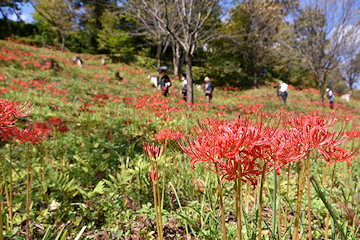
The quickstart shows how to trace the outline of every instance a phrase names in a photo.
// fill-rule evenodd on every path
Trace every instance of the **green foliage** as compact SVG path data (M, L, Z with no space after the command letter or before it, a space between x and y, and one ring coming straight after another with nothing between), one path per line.
M110 180L105 180L103 181L107 184L108 188L105 188L103 189L111 194L113 194L117 193L122 194L124 191L124 185L127 185L130 179L131 181L132 177L133 176L124 176L124 174L117 173L117 178L111 175L109 175Z
M100 20L103 28L98 32L98 36L97 40L99 44L98 49L107 51L111 53L127 53L131 52L134 48L134 44L133 39L129 34L129 25L134 24L132 20L128 16L115 13L109 11L105 11L101 17Z
M75 197L78 193L78 190L79 186L75 184L75 179L70 179L70 178L67 174L63 173L57 173L59 174L51 175L49 177L50 181L49 188L53 191L59 191L65 199L66 198L71 199ZM62 196L57 196L60 197Z

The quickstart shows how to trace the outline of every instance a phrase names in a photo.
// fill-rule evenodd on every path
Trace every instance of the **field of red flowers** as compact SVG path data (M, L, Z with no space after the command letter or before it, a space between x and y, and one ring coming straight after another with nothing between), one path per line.
M189 106L179 93L182 86L181 81L174 79L169 98L163 98L146 77L155 72L147 68L154 60L140 53L134 53L133 61L129 63L121 59L105 65L100 64L101 56L76 54L85 61L81 67L71 61L74 53L62 53L51 47L43 48L9 38L0 42L0 65L1 139L0 160L1 224L0 239L255 239L360 239L360 219L359 160L359 122L360 102L355 99L345 102L336 97L335 110L330 110L328 105L319 106L319 92L314 89L296 90L290 85L287 105L283 105L271 82L256 89L246 90L229 87L216 87L211 105L207 107L203 90L195 89L195 103Z

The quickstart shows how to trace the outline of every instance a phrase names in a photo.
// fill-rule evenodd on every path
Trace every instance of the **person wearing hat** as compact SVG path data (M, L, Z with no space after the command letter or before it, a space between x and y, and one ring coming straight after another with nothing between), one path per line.
M279 88L280 96L282 97L284 104L286 104L286 100L288 95L287 91L288 89L288 84L285 83L281 81L279 81L280 90Z
M183 73L183 77L180 79L183 81L182 84L182 89L179 94L183 94L183 98L186 102L187 92L187 84L186 75L187 74Z
M211 105L210 104L210 102L212 98L212 94L214 89L214 85L213 84L210 80L210 78L206 76L204 79L205 85L205 94L207 102L207 106Z
M160 90L161 87L162 92L165 97L167 96L169 90L167 89L171 86L171 82L165 70L161 70L163 71L161 73L162 77L160 81L158 89Z
M330 108L333 109L334 107L334 101L335 103L334 95L333 91L328 88L326 90L327 94L327 98L329 99Z

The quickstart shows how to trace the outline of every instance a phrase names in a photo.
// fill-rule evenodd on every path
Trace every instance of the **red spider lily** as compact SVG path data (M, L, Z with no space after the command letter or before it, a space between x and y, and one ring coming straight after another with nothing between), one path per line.
M0 99L0 128L7 127L9 127L15 124L19 121L19 119L28 115L31 113L33 107L30 103L26 103L18 105L16 105L13 101L2 99Z
M336 146L330 148L326 151L327 157L325 157L325 160L331 165L337 162L342 162L346 161L350 166L352 160L354 159L356 154L358 153L359 149L351 153L347 150L343 149L345 148L337 147ZM331 160L333 161L330 161Z
M238 164L241 163L241 171L242 181L249 181L256 185L258 176L263 172L260 165L260 160L264 160L272 162L278 160L274 159L268 159L268 156L264 154L265 149L273 147L270 142L276 139L279 131L266 127L263 122L253 123L246 119L239 119L232 122L222 121L211 119L206 119L204 124L199 123L200 133L187 139L185 144L177 140L178 144L184 153L191 156L190 164L193 169L196 163L201 163L204 168L214 171L215 163L218 165L223 181L230 181L238 178ZM272 165L269 163L269 169L265 169L268 171Z
M132 123L132 121L130 120L124 121L124 124L127 125L131 125Z
M148 175L150 179L151 183L152 182L157 179L156 178L156 176L158 180L159 179L161 175L160 171L159 173L157 173L157 169L155 168L156 169L152 172L151 170L148 174Z
M43 123L37 122L36 124L35 122L34 128L33 126L35 132L37 132L37 134L44 135L49 135L52 130L51 126L47 125L49 124Z
M349 154L346 150L339 147L341 145L349 142L352 137L356 135L356 131L355 129L349 133L345 134L346 133L342 130L346 128L343 125L340 130L336 131L336 117L331 117L328 121L324 116L305 115L297 117L291 121L293 128L290 129L290 137L302 145L302 150L305 154L316 148L328 163L331 159L335 159L331 163L331 164L337 161L348 161L352 158L353 154ZM341 160L340 156L345 157ZM336 150L334 153L334 148ZM332 128L333 130L329 130Z
M280 169L284 168L288 164L303 158L306 154L302 150L301 145L295 139L291 138L289 132L283 129L279 129L277 134L275 138L269 139L269 146L265 147L260 147L262 148L255 147L251 154L256 157L267 161L270 168L275 167L277 174L280 174Z
M165 140L165 145L167 145L168 140L175 140L181 138L182 138L182 136L181 132L177 131L173 131L170 129L160 129L159 132L159 134L155 134L155 139L158 140L159 144L161 144L161 141L164 140Z
M148 143L143 142L143 146L142 147L145 151L147 155L150 159L157 159L162 155L163 151L163 146L160 147L153 144L150 147L150 144Z
M44 134L39 134L38 132L33 129L29 128L26 129L21 131L20 131L17 137L18 141L19 140L21 141L17 144L19 145L25 142L26 142L30 143L34 145L38 145L42 143L42 141L48 136Z
M18 136L20 131L17 127L10 127L6 128L2 128L0 132L0 137L2 137L2 141L6 141L8 140L13 141L11 140L17 139Z
M114 135L113 133L109 132L107 135L108 140L109 139L113 139Z
M68 127L64 124L63 124L59 126L58 127L57 129L59 133L63 134L69 131L70 131Z
M65 123L64 121L59 118L52 117L47 121L50 123L55 126L55 127Z

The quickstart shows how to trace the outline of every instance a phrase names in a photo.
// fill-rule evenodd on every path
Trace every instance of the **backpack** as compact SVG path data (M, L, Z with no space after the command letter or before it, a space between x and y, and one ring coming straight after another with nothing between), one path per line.
M187 87L186 84L185 84L182 89L182 94L186 95L187 91Z

